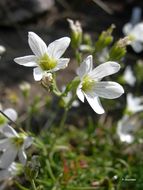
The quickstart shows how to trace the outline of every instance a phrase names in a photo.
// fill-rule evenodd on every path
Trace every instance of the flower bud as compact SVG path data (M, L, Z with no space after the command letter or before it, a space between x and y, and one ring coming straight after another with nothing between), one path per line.
M130 37L124 37L126 38L119 39L112 47L109 52L109 56L110 60L119 61L124 57L126 53L126 49L127 45L128 45L132 42L131 41Z
M24 97L27 98L29 96L29 92L31 88L31 86L28 82L24 82L22 83L21 83L19 87L22 92Z
M115 25L111 25L107 30L102 32L99 37L96 43L95 44L95 52L99 52L112 43L113 39L112 33L114 28L115 28Z
M41 79L41 83L45 88L50 90L51 85L52 87L53 81L53 77L51 73L45 73L43 76L42 81Z
M71 31L71 41L72 39L71 43L73 47L74 48L78 48L81 43L82 39L82 32L81 23L79 21L75 21L75 24L73 20L69 19L66 20L69 22L69 23Z

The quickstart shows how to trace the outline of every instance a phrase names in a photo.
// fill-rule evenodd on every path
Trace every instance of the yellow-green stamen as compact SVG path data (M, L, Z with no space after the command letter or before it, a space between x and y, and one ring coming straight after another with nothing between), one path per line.
M93 86L95 83L95 81L94 80L89 77L91 76L86 75L83 79L82 86L82 90L86 92L87 91L88 91L92 90Z
M57 61L55 59L51 58L46 54L44 54L38 61L39 64L43 71L44 70L45 71L50 70L56 67L57 63Z
M25 136L21 135L18 137L13 137L11 138L12 142L12 144L16 146L16 148L19 148L23 145L24 141L24 137Z

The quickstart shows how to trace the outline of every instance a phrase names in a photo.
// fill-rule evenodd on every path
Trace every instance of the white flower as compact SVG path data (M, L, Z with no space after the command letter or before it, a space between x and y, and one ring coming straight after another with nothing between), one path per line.
M119 121L117 125L117 134L122 142L131 143L135 140L134 139L133 133L134 133L141 127L142 123L141 119L140 121L139 119L136 115L130 116L126 115L120 120Z
M125 82L131 86L135 86L134 85L136 81L136 79L130 66L127 66L124 72L123 79L124 77Z
M143 22L139 23L135 25L134 25L131 23L124 24L126 25L123 27L123 31L124 35L129 36L132 40L131 44L130 44L135 52L138 53L140 53L143 49Z
M6 137L2 139L0 139L0 151L3 151L2 155L0 157L0 168L8 168L17 157L17 155L19 159L22 164L25 165L26 163L27 157L25 153L25 149L27 149L32 143L32 138L27 136L26 135L22 133L21 135L20 133L18 134L12 127L8 126L10 127L4 127L3 130L3 135Z
M11 179L21 172L22 168L22 165L18 163L14 162L9 166L9 167L5 169L1 169L0 172L0 181L6 180L10 180Z
M99 114L103 114L104 112L104 110L100 102L99 97L110 99L118 98L122 93L123 95L124 91L121 85L115 82L107 81L101 81L101 79L105 77L115 73L119 71L120 67L120 66L118 63L114 62L107 62L100 65L94 69L92 71L93 65L92 57L91 55L87 57L77 70L77 73L81 81L77 89L77 92L76 92L79 99L83 102L84 102L84 97L85 97L92 108L93 110Z
M61 58L61 57L69 45L70 43L70 38L68 37L64 37L54 41L55 42L50 43L48 47L47 46L43 40L36 34L33 32L29 32L28 35L28 42L30 47L34 54L35 55L32 55L16 58L13 60L17 63L24 66L31 67L35 67L33 71L34 78L36 81L40 81L45 73L48 72L54 72L64 68L67 67L69 60L68 58Z
M17 117L17 112L12 108L8 108L4 110L3 111L2 107L0 103L0 111L1 111L13 121L16 121ZM0 131L2 127L2 125L4 125L9 122L7 118L1 113L0 114Z
M128 112L135 113L141 111L143 111L143 97L132 97L134 96L130 93L128 93L127 96L127 108L126 108Z

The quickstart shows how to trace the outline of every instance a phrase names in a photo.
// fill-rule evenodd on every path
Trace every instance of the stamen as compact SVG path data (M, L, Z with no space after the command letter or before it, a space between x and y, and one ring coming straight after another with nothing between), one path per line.
M82 86L82 90L86 92L87 91L93 90L92 89L93 86L95 83L96 82L87 75L83 78Z
M57 63L57 61L55 59L51 58L46 54L44 54L38 61L41 68L43 68L41 69L45 71L50 70L56 67Z

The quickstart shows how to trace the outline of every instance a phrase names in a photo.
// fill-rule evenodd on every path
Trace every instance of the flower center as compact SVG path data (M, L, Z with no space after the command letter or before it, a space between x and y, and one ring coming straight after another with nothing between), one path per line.
M19 148L23 145L24 141L24 137L22 136L18 137L13 137L11 138L12 142L12 144L13 144L17 147L15 148Z
M6 123L7 122L7 118L1 114L0 115L0 125L2 125Z
M92 79L91 78L90 76L86 75L83 79L82 86L82 90L86 92L87 91L88 91L92 90L93 86L95 83L96 82Z
M57 63L57 61L55 59L51 58L46 54L44 54L38 61L41 68L43 68L41 69L45 71L50 70L56 67Z
M135 41L136 39L135 35L131 34L129 35L128 36L130 41Z

